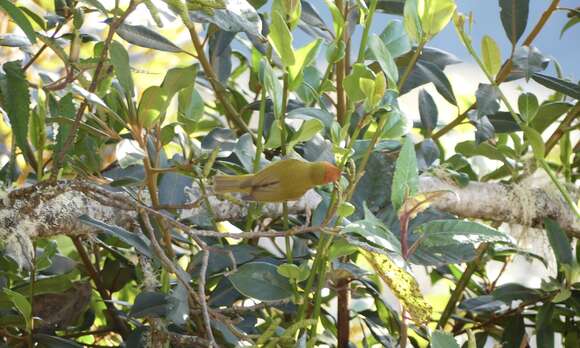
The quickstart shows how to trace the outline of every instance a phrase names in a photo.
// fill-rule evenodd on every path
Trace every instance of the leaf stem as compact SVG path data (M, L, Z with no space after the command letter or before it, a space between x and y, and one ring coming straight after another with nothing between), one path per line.
M479 266L482 259L484 255L488 248L488 244L481 244L476 251L476 256L474 260L468 264L466 268L454 289L451 296L446 305L437 324L437 329L444 329L456 306L461 297L463 292L467 286L472 276Z
M367 47L368 38L372 24L373 18L375 13L378 0L371 0L370 4L369 9L365 23L360 45L357 59L356 63L363 63L365 58L365 54Z

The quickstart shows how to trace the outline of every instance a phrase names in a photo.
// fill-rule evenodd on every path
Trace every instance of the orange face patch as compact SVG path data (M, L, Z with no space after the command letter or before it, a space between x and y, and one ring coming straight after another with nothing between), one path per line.
M335 182L340 179L341 175L341 172L339 168L330 163L326 162L325 161L325 165L324 184L328 183Z

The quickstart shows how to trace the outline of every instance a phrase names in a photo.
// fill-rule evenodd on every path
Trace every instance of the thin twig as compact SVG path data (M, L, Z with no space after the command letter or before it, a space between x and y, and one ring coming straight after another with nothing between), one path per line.
M204 321L206 332L207 338L209 341L209 347L217 347L213 334L211 324L206 297L205 290L206 279L207 269L209 261L209 255L210 255L208 250L203 250L202 262L198 282L198 288L200 304Z

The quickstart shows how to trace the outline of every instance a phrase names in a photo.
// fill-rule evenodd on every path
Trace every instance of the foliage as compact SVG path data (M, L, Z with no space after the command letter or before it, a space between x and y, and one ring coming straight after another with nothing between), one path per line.
M79 225L95 229L95 234L34 238L31 263L22 265L8 248L0 252L0 345L13 347L144 346L261 346L265 347L366 346L459 347L458 337L470 347L483 347L488 340L518 348L534 336L540 346L579 346L580 254L564 228L553 220L529 222L545 229L558 269L537 288L497 281L516 255L544 258L514 245L514 240L492 221L474 221L481 216L457 216L430 207L448 191L423 191L420 183L423 175L441 175L460 186L501 180L507 185L521 183L535 171L546 175L578 220L573 188L580 174L580 155L572 133L578 131L580 84L565 78L564 68L532 45L558 4L554 0L537 24L528 20L529 0L499 0L497 12L512 48L506 55L491 36L484 36L479 46L473 43L466 25L482 25L459 13L454 0L346 0L324 1L333 21L325 21L311 0L283 0L136 0L101 3L97 0L41 2L37 4L0 0L0 27L10 29L0 37L0 97L2 156L0 178L7 189L77 180L92 183L124 201L97 201L129 217L127 223L110 224L91 214L78 216ZM250 174L286 156L335 163L343 173L339 182L316 188L317 203L312 211L291 211L283 202L280 216L266 214L267 207L232 196L216 197L211 187L214 174ZM487 78L469 97L451 83L445 68L460 61L451 54L428 44L448 25L455 26L460 41ZM513 81L525 87L532 80L552 91L546 101L528 91L512 101L505 96L503 82ZM420 266L424 266L432 284L453 284L443 298L423 295L418 284ZM419 87L417 116L403 113L399 97ZM472 157L484 158L497 165L495 170L480 176ZM460 142L449 136L463 124L472 125L471 140ZM312 43L295 48L294 36L299 29L312 37ZM568 29L579 22L573 10L562 32L564 39L575 42ZM137 12L150 15L154 25L130 25ZM376 34L371 28L381 13L393 14ZM458 111L450 123L439 106L446 102ZM243 206L242 216L220 218L230 206ZM488 269L492 261L503 265L499 277L493 278ZM164 73L156 77L140 64L145 61ZM0 236L8 238L8 222L3 216ZM399 304L383 296L388 287ZM556 76L545 71L549 64L556 64ZM356 29L363 33L360 40L351 40Z

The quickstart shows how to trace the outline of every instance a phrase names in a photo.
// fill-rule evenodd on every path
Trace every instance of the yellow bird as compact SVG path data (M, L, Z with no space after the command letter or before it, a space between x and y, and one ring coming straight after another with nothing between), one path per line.
M341 174L339 168L328 162L309 162L293 159L287 159L273 163L255 174L240 175L232 176L223 176L219 175L214 177L214 192L219 194L235 192L239 192L245 195L245 199L262 202L280 202L298 200L308 190L316 186L325 184L337 181Z

